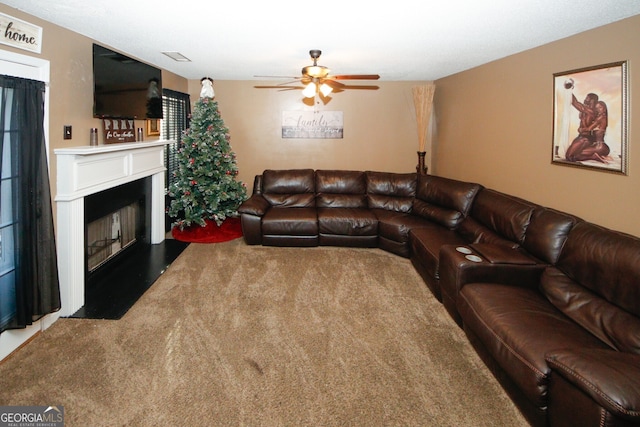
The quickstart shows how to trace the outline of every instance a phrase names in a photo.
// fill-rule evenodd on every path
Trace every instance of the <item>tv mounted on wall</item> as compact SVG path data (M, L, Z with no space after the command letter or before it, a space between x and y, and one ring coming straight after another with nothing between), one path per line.
M161 70L99 45L93 44L94 107L94 118L118 118L157 119L162 118L162 93Z

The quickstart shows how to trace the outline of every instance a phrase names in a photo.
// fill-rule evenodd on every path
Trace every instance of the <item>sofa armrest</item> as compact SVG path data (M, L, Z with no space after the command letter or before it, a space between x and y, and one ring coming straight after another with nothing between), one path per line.
M257 216L263 216L270 207L270 203L260 194L253 194L250 198L246 200L239 206L238 211L241 214L247 214Z
M488 244L480 245L475 245L467 245L459 249L461 245L442 245L439 254L439 281L443 304L448 312L458 324L462 326L462 320L457 311L457 300L459 292L466 283L487 282L512 285L533 289L537 288L543 271L548 265L539 263L518 250L499 245ZM469 250L469 254L459 251L465 249ZM473 256L480 256L479 260ZM475 248L480 248L482 252Z
M439 255L440 261L440 281L451 282L450 290L455 290L456 295L464 284L475 282L489 282L534 288L538 287L540 277L547 264L540 263L518 250L489 244L472 244L467 246L453 245L442 245ZM479 254L480 258L477 262L470 259L475 260ZM466 249L470 250L463 252L459 252Z
M475 244L470 244L469 247L479 254L491 264L506 264L529 265L533 265L538 264L536 260L517 248L513 248L497 244L477 243Z
M554 372L560 375L577 388L581 390L603 408L618 417L635 422L640 421L640 355L609 350L593 349L584 350L570 349L564 349L551 352L546 355L547 362Z

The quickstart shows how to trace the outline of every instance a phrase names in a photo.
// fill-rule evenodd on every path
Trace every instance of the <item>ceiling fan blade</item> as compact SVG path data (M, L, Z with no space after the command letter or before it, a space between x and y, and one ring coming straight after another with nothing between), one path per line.
M368 74L363 74L359 75L334 75L330 76L331 79L340 80L377 80L381 77L380 76L376 74L366 75Z
M253 87L255 88L262 89L272 89L289 90L304 89L304 86L293 86L273 85L272 86L266 85L257 85Z
M259 78L276 78L289 79L293 79L297 80L301 78L300 77L290 76L280 76L268 75L270 76L264 75L255 75L252 77Z
M341 89L345 87L345 85L337 81L330 79L323 79L322 82L325 83L333 89L335 90L337 89Z
M350 90L354 89L371 90L378 90L380 86L372 85L343 85L342 87L337 90Z
M279 83L277 84L280 86L286 86L292 84L298 84L305 83L301 80L292 80L294 81L290 81Z

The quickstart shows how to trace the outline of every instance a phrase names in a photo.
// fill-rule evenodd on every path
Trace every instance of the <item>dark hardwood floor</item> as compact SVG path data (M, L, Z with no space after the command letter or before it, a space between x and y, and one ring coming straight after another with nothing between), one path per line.
M121 259L116 261L117 265L107 273L97 275L91 279L90 283L85 289L85 305L70 317L77 318L104 319L120 319L153 284L158 278L189 244L172 239L166 239L163 243L152 245L142 245Z

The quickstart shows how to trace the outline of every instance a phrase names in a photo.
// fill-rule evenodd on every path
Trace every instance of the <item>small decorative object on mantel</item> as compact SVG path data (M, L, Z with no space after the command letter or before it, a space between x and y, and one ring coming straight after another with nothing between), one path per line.
M104 137L105 144L117 143L132 142L136 142L134 119L103 119Z
M91 128L90 131L90 146L97 146L98 144L98 129L96 128Z
M419 174L427 174L427 167L425 163L426 148L429 130L429 124L432 112L433 98L435 90L435 83L429 82L422 86L416 86L412 88L417 126L419 147L418 152L418 164L416 168Z

